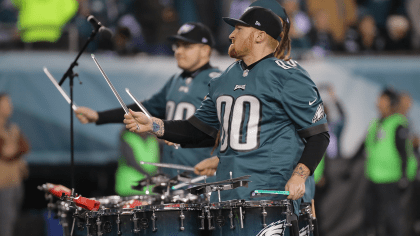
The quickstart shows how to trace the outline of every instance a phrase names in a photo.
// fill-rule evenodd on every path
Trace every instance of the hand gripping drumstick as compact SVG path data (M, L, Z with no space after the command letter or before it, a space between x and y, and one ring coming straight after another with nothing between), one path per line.
M127 87L126 89L125 89L128 94L134 101L137 105L148 118L151 119L152 116L151 115L147 110L141 103L141 102L136 99L131 93ZM178 149L179 148L179 144L174 144L175 149Z
M96 58L95 58L94 54L91 54L91 56L97 66L108 84L116 97L120 104L124 110L126 114L129 114L129 111L126 105L116 90L100 65ZM140 129L139 125L137 125L137 129L139 130Z
M71 100L70 99L66 93L57 82L50 72L48 70L46 67L43 67L44 72L55 86L65 99L69 104L71 104ZM76 110L78 108L74 102L72 108L74 110Z

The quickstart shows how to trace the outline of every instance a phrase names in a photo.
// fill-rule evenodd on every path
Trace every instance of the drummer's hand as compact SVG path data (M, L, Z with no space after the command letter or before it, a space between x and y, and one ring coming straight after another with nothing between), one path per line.
M215 173L217 169L219 161L219 159L217 156L213 156L202 161L195 166L195 170L194 173L198 175L200 175L213 176Z
M175 144L175 143L165 140L164 139L165 144L167 144L169 146L174 146Z
M74 111L76 115L76 116L82 124L92 123L96 122L99 118L99 116L97 112L87 107L77 107L79 108Z
M138 133L140 134L146 132L151 132L155 134L155 135L159 137L163 136L164 132L163 120L153 117L149 119L143 112L135 112L130 109L129 111L130 113L124 115L124 121L123 121L126 125L126 127L129 131Z
M290 178L286 184L285 189L287 191L289 191L289 196L286 198L289 199L296 200L304 196L305 190L305 182L308 177L310 173L310 171L308 167L301 163L298 163L298 164L293 173L291 178Z

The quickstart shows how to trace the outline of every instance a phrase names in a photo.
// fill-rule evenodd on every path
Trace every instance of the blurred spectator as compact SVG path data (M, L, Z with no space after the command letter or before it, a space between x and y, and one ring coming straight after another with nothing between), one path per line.
M407 8L407 13L412 25L412 31L411 44L413 48L414 49L419 50L420 48L420 0L408 0L406 10Z
M405 16L401 15L392 15L388 17L386 22L387 36L389 39L386 48L388 50L408 50L410 47L410 38L408 37L408 33L410 28L410 24L408 20Z
M377 106L381 116L380 118L373 121L370 126L365 141L365 145L367 157L365 165L365 176L369 181L369 185L367 189L367 201L366 212L369 225L369 233L375 235L387 235L391 236L398 235L404 236L409 235L408 207L410 195L409 181L414 180L417 169L417 162L413 154L412 146L409 143L408 135L409 133L407 120L405 116L398 113L399 101L399 97L397 93L390 89L385 89L378 99Z
M345 40L345 35L350 26L354 25L357 20L357 8L354 0L326 0L322 1L314 0L306 0L307 9L310 16L318 22L326 19L328 27L328 32L332 35L334 42L342 48ZM317 23L322 25L322 28L324 31L326 23Z
M17 125L9 121L13 111L13 107L9 96L3 93L0 96L0 176L0 236L12 236L15 225L18 220L20 210L23 198L23 180L27 178L28 174L28 170L27 165L23 157L29 150L29 144Z
M16 23L17 21L18 12L17 10L13 5L10 0L0 0L0 49L3 48L12 48L16 47L16 42L20 41Z
M37 42L57 42L60 38L62 33L62 29L66 24L75 14L78 8L78 4L76 0L55 0L48 1L26 0L12 0L12 2L19 11L18 24L21 40L26 43Z
M139 165L140 161L155 163L158 163L161 155L160 149L161 151L163 147L163 141L159 141L155 136L148 134L140 135L136 133L130 132L124 128L120 137L120 147L121 155L118 161L118 168L115 177L115 190L118 195L123 196L128 196L144 194L149 194L149 192L153 186L149 186L149 188L141 191L132 189L133 186L137 186L142 179L148 178L157 174L158 169L156 166L148 165Z
M178 20L178 14L173 6L173 2L171 1L141 0L143 1L133 1L133 14L142 27L142 34L145 40L147 53L156 54L173 54L170 44L166 41L167 37L176 33L179 27Z
M327 13L323 10L320 10L314 13L313 20L314 26L310 31L309 35L311 42L312 47L313 45L312 51L316 57L321 57L325 56L327 52L331 51L336 49L335 43L330 30Z
M373 0L357 0L360 22L360 31L362 44L365 48L377 50L404 50L409 49L410 46L408 34L410 27L409 21L406 16L405 5L406 0L383 0L379 1ZM368 43L372 41L372 35L374 31L375 43Z
M311 28L311 23L309 18L307 14L301 10L300 5L300 0L283 0L282 4L286 11L289 17L291 26L290 31L290 38L292 39L291 44L292 48L297 48L306 49L310 48L311 44L309 39L308 34Z

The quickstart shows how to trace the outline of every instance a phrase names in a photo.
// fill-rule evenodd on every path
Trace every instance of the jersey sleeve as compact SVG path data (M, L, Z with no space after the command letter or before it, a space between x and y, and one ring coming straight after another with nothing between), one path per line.
M197 109L195 113L188 121L197 128L207 134L213 137L216 135L219 128L219 120L217 114L217 110L214 102L212 99L210 94L208 94L204 100L203 100L199 109Z
M161 119L165 119L166 109L166 103L167 103L166 99L168 91L169 90L172 83L173 83L174 79L174 75L164 86L161 90L148 99L142 102L142 104L149 112L153 117L156 117Z
M280 92L280 101L287 114L293 122L301 138L306 138L329 130L328 129L326 115L324 111L323 103L318 90L312 80L307 75L297 72L290 75Z

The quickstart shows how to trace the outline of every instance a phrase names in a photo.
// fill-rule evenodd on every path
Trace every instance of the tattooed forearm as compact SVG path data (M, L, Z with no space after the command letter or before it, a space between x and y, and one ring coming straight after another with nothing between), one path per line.
M298 164L294 170L293 174L291 174L293 175L291 176L296 175L300 177L305 180L307 179L310 173L310 172L309 168L304 165L305 164L299 163Z
M164 126L163 121L157 118L152 118L152 131L156 136L161 137L163 136L164 132Z

